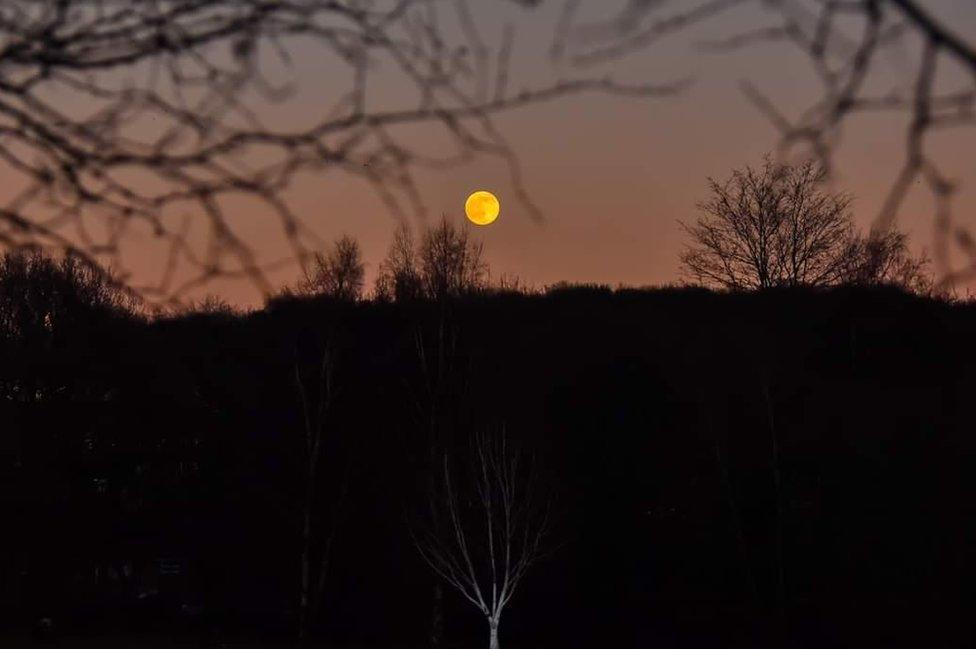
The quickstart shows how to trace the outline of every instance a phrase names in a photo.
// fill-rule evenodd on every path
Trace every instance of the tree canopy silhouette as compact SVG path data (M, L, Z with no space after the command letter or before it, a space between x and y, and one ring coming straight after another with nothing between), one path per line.
M0 380L0 398L16 402L40 402L55 399L68 399L78 395L104 394L101 382L88 372L107 359L98 357L106 351L99 345L111 342L114 330L111 324L131 317L138 304L133 295L100 269L72 256L55 259L39 251L19 251L5 253L0 259Z
M356 301L361 297L364 284L365 268L359 244L354 238L344 235L334 243L331 249L325 253L318 252L313 255L311 268L307 269L299 287L302 292L309 294L327 295L342 301Z
M823 286L849 283L872 284L897 283L916 289L927 286L924 260L914 260L907 251L906 237L899 232L873 233L866 238L858 234L854 226L850 194L830 191L824 184L826 171L812 161L797 165L784 164L767 157L761 167L736 170L724 183L709 178L710 197L698 205L701 213L694 225L681 224L692 240L680 257L685 272L698 282L731 290L757 289L786 286Z
M424 230L419 243L415 244L411 231L405 225L398 228L386 256L379 269L375 287L375 296L384 301L424 298L432 300L440 300L479 290L487 286L488 276L488 264L483 260L483 245L471 240L468 229L458 226L444 218L435 226Z

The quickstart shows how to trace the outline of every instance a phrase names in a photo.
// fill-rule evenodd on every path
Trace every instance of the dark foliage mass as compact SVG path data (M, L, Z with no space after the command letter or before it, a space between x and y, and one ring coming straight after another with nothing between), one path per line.
M506 610L502 646L690 647L970 646L972 613L975 448L968 404L976 386L973 307L924 299L887 288L782 289L748 294L718 294L699 289L650 291L560 288L541 295L489 294L446 301L358 302L320 298L282 298L258 312L239 316L221 309L146 322L116 309L76 305L64 328L35 323L33 338L7 326L2 348L4 383L32 387L3 393L0 441L0 612L12 633L46 617L60 635L163 631L212 642L247 636L293 640L298 623L303 553L325 584L306 611L308 637L350 647L429 646L436 578L411 543L411 520L427 511L430 471L442 454L466 458L473 433L500 429L537 461L539 479L553 495L546 557L535 564ZM443 646L483 646L484 617L453 591L443 592ZM314 494L305 492L312 439L320 450Z

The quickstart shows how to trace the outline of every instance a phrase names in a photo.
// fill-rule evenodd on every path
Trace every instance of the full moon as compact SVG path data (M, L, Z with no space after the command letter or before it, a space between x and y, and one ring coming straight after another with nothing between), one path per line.
M487 191L476 191L467 198L465 205L465 211L468 219L474 224L483 226L488 225L494 222L498 216L500 211L500 204L496 196Z

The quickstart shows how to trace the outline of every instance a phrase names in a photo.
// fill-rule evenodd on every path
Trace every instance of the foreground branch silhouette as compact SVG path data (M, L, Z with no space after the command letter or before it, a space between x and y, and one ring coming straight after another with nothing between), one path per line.
M748 0L710 0L682 3L630 0L624 11L597 24L582 23L582 0L567 0L553 55L584 67L645 52L663 39L709 19L747 7L760 7L766 18L741 31L703 42L705 49L721 52L762 45L796 47L807 59L818 82L813 100L795 116L787 113L776 96L763 89L751 70L742 76L741 91L778 130L781 156L788 160L794 152L815 160L832 175L844 132L861 129L860 117L881 121L897 115L902 118L889 133L903 142L903 154L873 226L878 235L891 231L913 186L920 183L935 200L935 242L933 254L944 287L976 278L976 241L970 228L955 217L951 204L961 185L946 172L938 155L930 150L929 141L947 132L962 134L976 127L976 41L944 21L921 0L765 0L759 3ZM949 264L952 251L961 253L962 263ZM891 54L900 62L892 80Z
M777 22L736 36L723 43L727 47L739 47L761 41L787 41L801 50L809 59L822 87L818 98L796 117L789 117L754 82L743 82L743 91L779 131L784 152L801 145L830 171L845 127L860 116L901 115L904 155L873 226L878 232L886 232L893 226L912 186L921 182L935 201L935 236L934 257L946 286L976 278L976 247L971 230L953 217L952 200L960 186L948 176L927 144L936 133L972 129L976 124L976 43L952 30L916 0L865 0L858 2L787 2L776 0L765 4L779 17ZM894 82L887 80L886 53L899 52L907 63ZM950 251L953 246L965 257L963 265L950 265ZM888 84L888 91L878 89L880 84Z
M73 0L62 2L6 3L0 10L0 158L6 189L0 200L0 243L9 249L34 248L69 252L97 266L116 270L118 279L157 301L172 301L218 277L244 277L268 295L273 289L266 272L297 260L303 265L323 243L289 205L287 190L302 173L333 169L368 182L397 217L424 216L424 201L414 179L418 168L441 169L485 154L506 163L515 192L531 215L540 216L523 186L517 157L492 119L497 113L590 90L632 96L668 95L678 90L677 84L621 86L606 76L577 77L511 91L509 55L515 31L495 51L479 33L466 1L389 0L370 4L348 0L183 0L120 2L105 0ZM332 102L304 123L274 124L262 108L294 96L293 49L297 42L311 43L331 79L346 79L330 90ZM292 252L286 259L265 261L228 213L243 200L275 219ZM165 262L158 278L134 277L126 243L132 236L159 241ZM416 124L448 135L452 150L438 157L419 153L398 128ZM375 98L370 89L378 83L402 83L413 89L416 101L398 106ZM439 25L448 18L462 22L462 34L446 34Z

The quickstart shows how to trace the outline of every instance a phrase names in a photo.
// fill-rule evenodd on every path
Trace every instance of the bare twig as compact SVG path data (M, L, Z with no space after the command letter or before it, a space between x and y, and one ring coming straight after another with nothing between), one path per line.
M587 91L633 96L667 96L680 88L674 84L625 86L601 77L577 78L510 92L514 26L506 30L497 46L481 35L469 0L384 0L368 3L339 0L168 0L164 1L71 0L64 2L5 3L0 9L0 160L9 190L0 206L0 244L10 248L35 247L68 252L103 267L113 267L122 280L154 301L174 301L218 277L245 278L266 293L273 289L268 273L286 263L306 263L323 244L308 223L289 208L288 191L301 174L331 169L366 180L399 218L424 216L424 203L415 176L419 168L443 168L480 155L496 156L509 167L515 193L538 218L540 212L529 200L515 153L492 120L498 113ZM295 43L313 43L331 79L349 79L332 94L332 102L303 124L276 125L265 106L289 99L297 88L296 79L271 82L269 68L292 74ZM268 262L228 212L243 199L276 220L291 252L287 258ZM156 280L132 275L132 240L148 236L164 248L165 264ZM419 153L400 127L411 125L443 130L450 136L454 151L436 157ZM399 106L379 102L370 90L379 81L409 84L415 91L416 104ZM449 33L440 27L449 10L461 18L461 33Z

